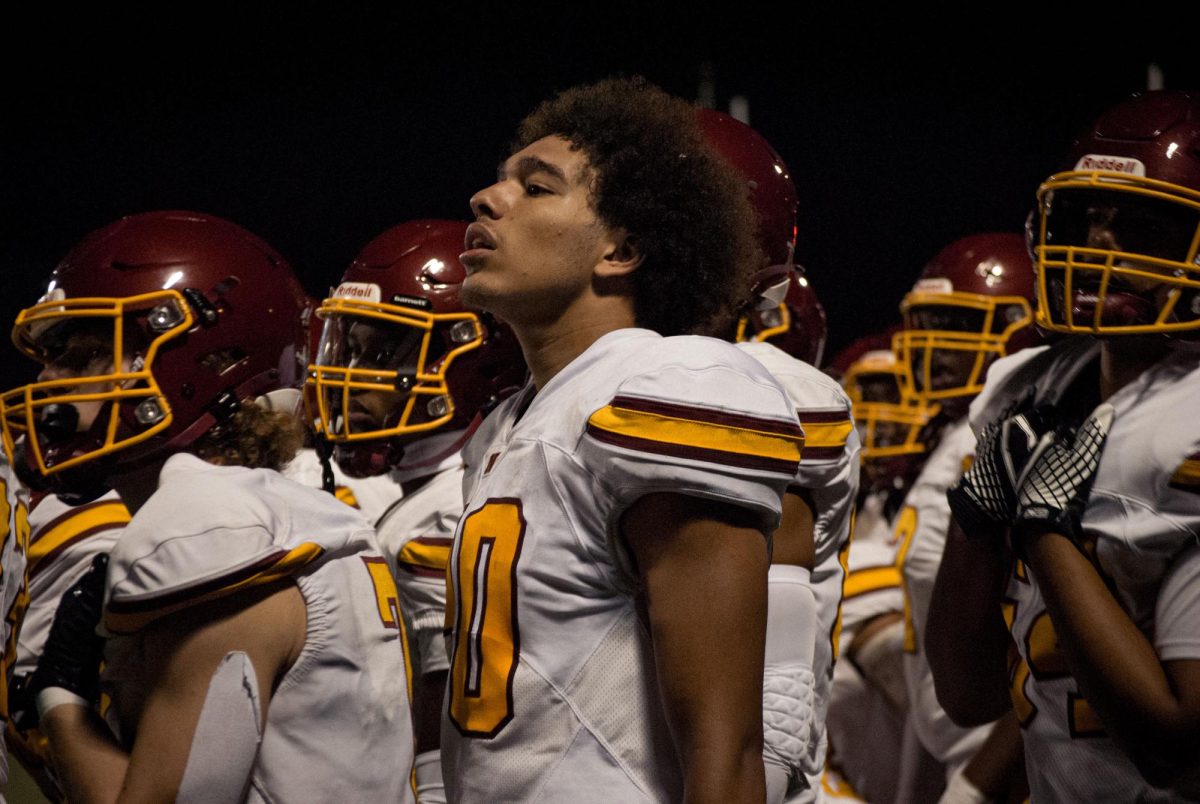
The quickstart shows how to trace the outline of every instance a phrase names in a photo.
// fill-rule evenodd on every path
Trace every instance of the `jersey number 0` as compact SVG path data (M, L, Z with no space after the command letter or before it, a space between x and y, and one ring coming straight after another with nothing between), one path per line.
M513 717L513 686L520 650L518 621L516 572L526 527L520 501L515 499L493 499L465 518L462 524L454 564L457 576L453 578L454 632L456 636L450 673L449 715L453 723L465 736L494 738Z

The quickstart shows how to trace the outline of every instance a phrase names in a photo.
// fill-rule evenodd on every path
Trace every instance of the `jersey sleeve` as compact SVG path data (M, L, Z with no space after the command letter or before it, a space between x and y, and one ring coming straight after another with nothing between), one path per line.
M1156 608L1154 636L1155 648L1161 660L1165 661L1189 659L1194 660L1200 659L1200 546L1193 546L1176 559L1169 570L1159 593Z
M398 557L396 579L401 601L401 609L410 619L413 636L418 646L419 668L422 674L448 669L449 665L443 634L447 596L446 571L453 539L444 537L418 537L405 544Z
M725 502L752 511L766 534L778 527L783 492L796 476L805 439L794 409L779 385L753 360L730 348L732 364L714 365L700 369L668 365L651 374L636 375L625 380L609 400L589 415L577 452L582 462L616 503L614 518L645 493L672 492Z
M443 633L447 598L446 577L455 530L462 513L461 481L463 470L459 467L445 471L403 501L380 522L378 533L380 546L393 564L401 608L417 646L420 672L424 674L449 668Z
M30 513L31 538L27 556L28 561L29 603L20 628L14 672L18 676L32 672L36 667L61 597L90 567L94 555L111 552L130 519L130 514L114 491L97 500L80 506L70 506L53 496L44 497Z
M970 403L969 420L972 430L977 434L1008 408L1021 392L1030 386L1035 377L1031 372L1033 360L1047 350L1046 345L1024 349L999 359L988 367L984 387L978 396Z
M1193 539L1200 540L1200 444L1193 444L1193 451L1181 461L1170 475L1159 501L1158 510L1162 515L1169 518L1178 527L1189 532Z
M110 556L103 625L111 633L132 633L173 612L288 577L321 557L326 549L314 541L298 543L290 549L275 536L290 532L289 512L273 505L233 480L199 473L162 485L130 523Z

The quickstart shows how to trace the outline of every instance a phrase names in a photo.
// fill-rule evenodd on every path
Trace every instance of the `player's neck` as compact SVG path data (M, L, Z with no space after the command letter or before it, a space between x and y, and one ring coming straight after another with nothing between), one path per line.
M1100 362L1100 389L1101 401L1105 401L1114 394L1133 381L1168 352L1170 348L1168 342L1161 338L1111 338L1101 341Z
M540 390L558 373L599 339L610 332L636 325L631 299L593 298L586 304L576 305L553 321L546 323L538 322L514 327L522 346L525 359L536 387Z
M159 477L166 459L111 477L112 488L116 491L131 515L135 515L157 489Z

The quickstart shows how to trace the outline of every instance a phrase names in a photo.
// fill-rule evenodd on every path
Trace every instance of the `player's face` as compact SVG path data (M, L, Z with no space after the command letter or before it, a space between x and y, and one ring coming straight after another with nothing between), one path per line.
M114 353L110 324L94 325L75 323L65 323L50 329L38 343L45 356L46 362L37 379L42 382L111 375L114 369ZM75 402L71 405L78 415L76 432L84 432L91 427L105 402L97 400ZM103 393L112 390L112 382L81 382L76 384L64 384L56 393L79 395ZM124 368L128 369L130 361L124 360Z
M382 371L398 373L397 381L415 376L423 333L417 328L347 319L343 357L346 367L353 369L378 369ZM349 415L351 433L382 429L391 425L392 415L407 398L408 394L399 389L394 392L374 390L357 390L351 395ZM381 381L389 382L391 374Z
M1076 319L1088 320L1094 316L1103 277L1102 267L1110 258L1119 270L1110 273L1106 287L1102 317L1105 324L1122 325L1152 320L1168 301L1173 285L1155 278L1171 274L1170 269L1136 257L1143 255L1150 258L1179 261L1187 254L1197 228L1196 213L1179 205L1127 193L1087 190L1064 190L1053 195L1047 218L1047 245L1080 246L1099 251L1079 254L1076 258L1079 264L1095 263L1098 271L1077 271L1072 283L1073 295L1071 302ZM1050 288L1060 309L1064 304L1065 287L1059 282Z
M881 373L877 374L864 374L859 377L859 387L862 399L867 403L900 404L900 394L896 376L891 373ZM902 442L906 434L906 428L896 422L888 421L877 421L874 426L874 445L882 447L895 445Z
M924 389L925 375L923 364L912 365L913 377L920 391L937 391L960 386L967 381L977 360L977 352L973 350L960 350L944 348L934 348L929 355L929 387ZM978 334L983 331L984 315L983 311L948 305L931 305L912 309L909 313L908 329ZM915 360L924 361L926 355L920 351L914 356Z
M611 248L610 232L592 208L591 193L594 174L581 150L573 150L567 140L554 135L535 142L508 158L500 167L498 181L475 194L470 201L476 220L468 229L461 259L469 274L462 287L462 302L493 312L513 324L557 320L591 284L594 270Z

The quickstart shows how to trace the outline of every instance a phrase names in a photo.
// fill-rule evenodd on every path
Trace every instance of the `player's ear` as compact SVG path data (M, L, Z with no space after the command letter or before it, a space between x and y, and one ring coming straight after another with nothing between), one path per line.
M629 275L640 266L643 260L643 255L639 247L636 236L629 234L622 229L614 229L611 234L610 242L605 249L603 257L597 267L597 275L602 278L615 278Z

